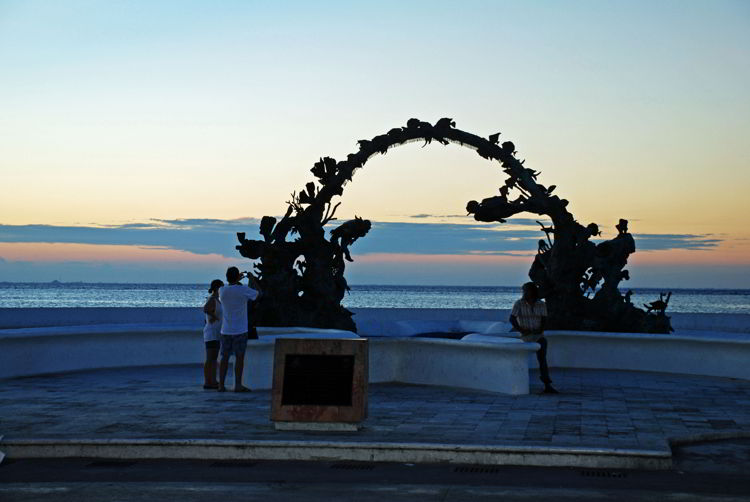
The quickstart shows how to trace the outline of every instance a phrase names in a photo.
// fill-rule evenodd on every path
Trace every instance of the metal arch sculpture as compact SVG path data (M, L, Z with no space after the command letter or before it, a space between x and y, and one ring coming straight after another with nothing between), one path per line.
M285 215L278 222L275 217L264 216L259 227L263 240L246 239L244 233L239 233L237 248L242 256L261 261L256 267L264 295L256 307L255 314L261 326L304 326L357 330L351 313L340 304L349 287L344 277L345 261L352 261L348 248L371 229L370 222L359 217L337 226L326 239L325 226L331 222L340 203L332 204L332 198L343 195L343 188L372 155L387 153L392 147L415 141L453 143L472 148L483 158L499 162L507 178L498 195L467 203L466 210L479 222L502 222L519 213L528 212L548 217L553 223L549 228L540 223L547 240L541 240L528 276L538 285L548 305L550 328L632 332L670 332L670 322L663 310L651 315L630 303L630 293L623 295L618 290L619 281L630 278L625 268L628 258L635 250L635 241L628 231L626 219L615 225L619 233L615 238L596 244L589 239L600 234L597 224L581 225L566 208L568 201L553 194L555 185L547 187L537 182L538 172L524 166L524 160L517 160L514 144L509 141L499 144L499 133L484 138L455 128L455 121L444 117L433 124L412 118L405 125L359 143L359 150L340 161L324 156L310 169L319 183L310 182L298 193L293 193Z

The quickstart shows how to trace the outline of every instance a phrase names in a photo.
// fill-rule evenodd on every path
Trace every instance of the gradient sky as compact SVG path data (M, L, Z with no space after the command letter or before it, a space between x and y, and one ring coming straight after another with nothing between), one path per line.
M356 141L404 124L410 116L432 121L452 116L461 128L484 136L501 130L546 185L554 184L580 222L596 221L611 238L617 218L628 218L639 249L631 261L631 286L749 287L750 281L750 231L747 227L750 181L750 3L743 1L569 1L356 2L0 1L0 280L202 281L218 276L227 264L242 263L234 248L234 230L254 231L257 217L282 214L290 193L312 179L309 169L320 156L344 157L356 148ZM460 147L409 145L372 159L346 188L339 216L359 215L378 222L368 236L353 247L356 263L347 270L351 283L515 284L524 279L539 234L533 220L505 226L477 225L463 215L466 201L492 196L505 179L497 166Z

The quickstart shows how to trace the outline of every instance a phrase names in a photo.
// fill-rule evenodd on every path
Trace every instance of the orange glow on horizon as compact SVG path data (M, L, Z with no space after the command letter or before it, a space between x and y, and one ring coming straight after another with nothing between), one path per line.
M426 263L439 264L443 263L480 264L485 264L489 265L502 263L506 264L511 263L530 263L533 259L533 255L517 255L471 254L462 255L454 254L425 254L403 253L374 253L356 256L354 261L365 263L415 263L413 264Z
M702 265L750 265L750 246L730 246L722 245L715 249L705 250L676 249L661 251L636 251L629 259L629 264L640 265L673 265L677 266Z
M234 264L243 257L230 258L217 254L200 254L182 250L160 247L71 243L0 242L0 258L10 262L80 262L103 263L107 262L134 263L178 262L188 264ZM637 251L629 259L630 266L750 265L750 246L742 242L707 250L694 250L676 249L660 251ZM515 252L507 254L427 254L405 253L376 253L355 255L355 262L366 264L431 264L502 265L517 264L527 266L533 261L534 252Z
M35 243L19 242L17 243L0 243L0 257L8 261L53 262L114 262L137 263L168 262L178 262L192 264L205 264L230 263L238 261L216 254L198 254L187 251L158 247L69 243Z

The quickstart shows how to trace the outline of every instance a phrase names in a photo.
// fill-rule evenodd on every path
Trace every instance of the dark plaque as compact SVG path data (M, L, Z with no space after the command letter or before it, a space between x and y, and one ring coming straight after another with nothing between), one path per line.
M354 364L354 355L321 355L287 354L285 358L285 369L283 383L281 405L291 405L348 406L352 406L352 388Z
M368 361L368 341L355 336L351 338L320 339L312 338L297 339L291 338L278 338L275 342L271 418L279 429L280 423L295 424L325 423L329 424L357 424L367 417Z

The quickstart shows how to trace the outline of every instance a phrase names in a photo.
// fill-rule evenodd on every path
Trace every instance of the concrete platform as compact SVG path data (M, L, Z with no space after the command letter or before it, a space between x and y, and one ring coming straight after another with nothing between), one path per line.
M276 431L270 421L270 392L264 391L240 394L205 391L201 388L201 367L194 365L114 369L0 380L0 448L9 458L44 457L270 459L311 459L571 466L663 469L671 466L671 444L729 437L750 437L750 382L723 378L618 371L554 369L551 374L562 394L541 396L533 373L532 394L516 396L425 386L377 384L370 387L370 415L359 432Z

